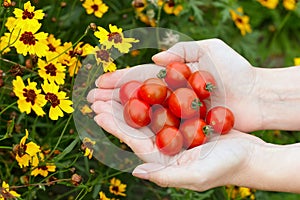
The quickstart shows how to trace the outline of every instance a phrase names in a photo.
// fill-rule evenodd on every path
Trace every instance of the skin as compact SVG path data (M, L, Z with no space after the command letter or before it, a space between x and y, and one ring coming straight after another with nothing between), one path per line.
M280 145L270 144L244 132L266 129L293 130L300 130L299 116L300 110L300 67L294 67L271 69L265 69L254 67L244 58L219 39L211 39L194 42L180 42L164 52L157 54L153 57L154 64L149 64L105 74L98 78L96 82L97 88L90 91L87 98L96 114L95 121L103 128L126 143L145 163L136 167L133 172L134 176L151 181L163 187L180 187L200 191L204 191L215 187L229 184L265 190L300 193L300 175L298 171L300 164L300 144ZM165 156L158 151L153 138L148 136L154 135L149 128L134 129L128 127L122 118L122 107L119 101L118 92L120 85L127 81L134 79L142 81L156 75L161 68L174 61L185 61L193 71L199 69L208 71L216 78L217 88L212 94L208 107L216 105L227 105L233 112L236 119L234 129L225 135L211 135L205 144L182 152L174 156Z

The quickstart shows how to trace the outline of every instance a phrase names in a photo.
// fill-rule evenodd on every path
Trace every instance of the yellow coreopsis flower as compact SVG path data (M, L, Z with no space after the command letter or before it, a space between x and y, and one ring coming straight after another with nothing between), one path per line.
M283 6L284 6L286 10L295 10L296 9L297 1L295 0L283 0Z
M296 57L295 59L294 57L294 65L296 66L300 66L300 57Z
M110 198L107 198L104 192L101 191L99 192L100 200L110 200Z
M46 43L49 49L49 50L46 55L46 59L49 60L51 60L56 57L62 52L58 51L62 49L58 48L61 46L61 41L60 39L56 39L53 34L50 34L47 38Z
M12 32L16 25L16 21L17 19L13 17L8 17L6 21L5 26L9 32ZM20 31L20 28L19 28L14 31L18 32L19 29Z
M16 192L12 190L10 190L10 188L9 184L7 184L4 180L2 183L2 187L0 187L0 200L13 199L14 199L21 196L21 195Z
M16 19L17 19L15 23L16 27L24 28L24 27L28 29L34 28L40 24L38 21L39 20L43 19L44 15L43 10L35 10L35 7L31 5L30 1L27 1L24 5L24 10L18 9L20 8L15 8L13 13L15 14Z
M41 90L36 88L37 83L35 82L31 82L29 78L27 80L28 84L26 87L21 77L17 76L15 80L13 80L13 90L16 96L19 98L17 102L18 104L18 108L19 108L21 112L26 112L28 115L31 111L31 109L39 116L43 116L45 113L42 108L46 103L45 96L41 94Z
M54 83L55 82L49 83L48 81L44 81L44 84L42 84L42 88L45 94L46 94L44 99L51 103L49 114L50 119L55 120L56 120L60 117L62 117L64 116L63 111L67 113L72 113L74 110L71 105L74 103L70 100L68 100L68 97L67 97L65 92L61 91L59 91L59 86Z
M237 27L239 28L241 33L243 36L247 33L253 32L252 31L249 22L250 21L249 17L243 14L243 10L240 6L237 10L238 11L232 10L230 10L230 12L232 19Z
M275 9L277 6L279 2L279 0L258 0L258 1L261 5L270 9Z
M64 84L65 75L66 67L64 66L56 59L50 62L47 62L41 59L39 59L37 64L39 69L38 71L40 78L41 76L44 80L48 80L50 82L54 82L59 85Z
M32 171L31 170L31 175L36 176L40 175L44 177L48 176L48 173L51 172L55 172L56 170L56 166L52 163L48 163L45 165L34 167Z
M158 5L160 6L164 5L163 6L164 11L168 14L173 14L177 16L178 16L183 9L183 6L181 4L177 4L177 6L174 1L175 0L170 0L164 3L164 0L158 0Z
M126 194L124 193L126 190L127 185L122 183L121 182L118 178L117 180L115 177L111 179L110 182L109 191L113 194L122 196L126 196Z
M26 131L26 135L22 138L20 142L16 147L14 151L16 153L16 157L15 157L21 169L22 168L28 166L32 161L34 156L41 151L40 148L40 146L33 142L26 143L26 141L28 137L29 134L27 128Z
M96 17L100 18L104 15L103 14L107 12L109 8L106 4L101 1L103 0L85 0L83 4L82 5L86 10L87 14L94 14Z
M9 36L8 38L5 34L4 36L0 37L0 50L2 54L8 53L10 51L10 47Z
M82 150L83 149L85 151L84 156L88 157L90 159L92 158L94 150L94 148L93 148L96 143L97 142L93 141L89 138L85 137L83 140Z
M39 57L42 57L46 55L49 48L47 45L46 38L47 40L48 33L40 32L37 33L38 29L40 28L41 24L38 25L33 28L28 29L24 27L19 33L15 31L11 33L11 40L16 42L12 44L16 49L18 54L23 54L25 57L27 54L36 55Z
M110 52L106 49L102 47L100 49L97 45L97 47L95 47L95 57L98 65L99 64L101 63L103 66L103 67L104 72L108 72L106 71L112 72L116 70L117 68L112 58L111 57Z
M98 27L98 30L100 31L96 31L94 34L99 40L100 44L104 45L106 48L107 49L114 47L120 51L122 53L128 53L130 48L132 47L132 44L130 43L135 43L140 41L133 38L125 38L122 32L122 28L119 28L115 25L113 25L109 24L109 28L110 32L109 32L102 27Z
M73 45L71 42L67 42L63 44L63 46L58 47L58 51L61 52L65 52L65 53L61 55L58 59L62 64L68 66L68 71L71 77L75 75L73 74L77 74L78 71L81 66L81 63L79 59L79 56L83 57L88 55L92 53L94 49L90 44L84 44L83 42L79 42L73 49Z

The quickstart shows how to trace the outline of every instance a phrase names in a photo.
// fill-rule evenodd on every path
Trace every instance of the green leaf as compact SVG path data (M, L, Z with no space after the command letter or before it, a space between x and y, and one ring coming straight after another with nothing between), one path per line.
M79 140L79 138L76 138L70 145L66 147L62 153L55 157L55 162L59 161L60 160L66 156L66 155L72 151L78 142Z

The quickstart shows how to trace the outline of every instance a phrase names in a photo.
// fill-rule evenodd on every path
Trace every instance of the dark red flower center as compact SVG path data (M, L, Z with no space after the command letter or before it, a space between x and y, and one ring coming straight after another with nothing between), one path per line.
M57 68L55 67L56 66L51 63L49 64L46 66L45 65L46 73L46 74L50 74L50 76L56 76L56 72Z
M120 33L116 32L113 32L108 34L108 39L109 41L113 41L115 43L122 43L122 35L121 37Z
M96 53L97 58L99 58L104 61L107 62L109 62L109 57L110 57L109 53L105 50L101 49L103 50L98 50Z
M56 48L51 44L48 44L49 50L49 51L54 52L55 52Z
M30 89L28 91L25 87L23 90L23 96L26 97L26 102L30 102L33 106L35 104L35 100L37 96L34 90Z
M99 8L98 5L94 4L93 6L90 7L95 11L98 11Z
M21 36L19 40L21 41L26 45L35 45L36 41L34 35L33 36L32 32L29 32L25 31Z
M58 99L57 95L56 95L52 93L48 92L45 97L45 99L51 103L52 107L54 107L54 108L60 104L60 100Z
M22 19L24 20L28 18L29 19L33 19L34 15L34 12L29 12L26 8L23 12Z
M116 191L114 192L119 193L119 187L117 186L113 186L112 189L112 191Z

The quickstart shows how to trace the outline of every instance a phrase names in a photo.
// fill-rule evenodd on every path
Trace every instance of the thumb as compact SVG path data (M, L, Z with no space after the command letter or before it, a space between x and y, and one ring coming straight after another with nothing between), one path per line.
M166 166L156 163L146 163L140 165L136 167L132 173L133 175L139 178L148 180L155 183L160 186L163 187L175 187L188 188L193 185L195 184L195 173L192 173L188 168L188 166L180 166L176 165Z
M203 53L203 51L201 47L202 45L205 41L199 41L197 42L193 41L190 41L186 42L181 42L177 43L173 46L167 50L159 53L155 54L152 58L155 64L163 66L165 66L172 62L198 62L200 57Z

